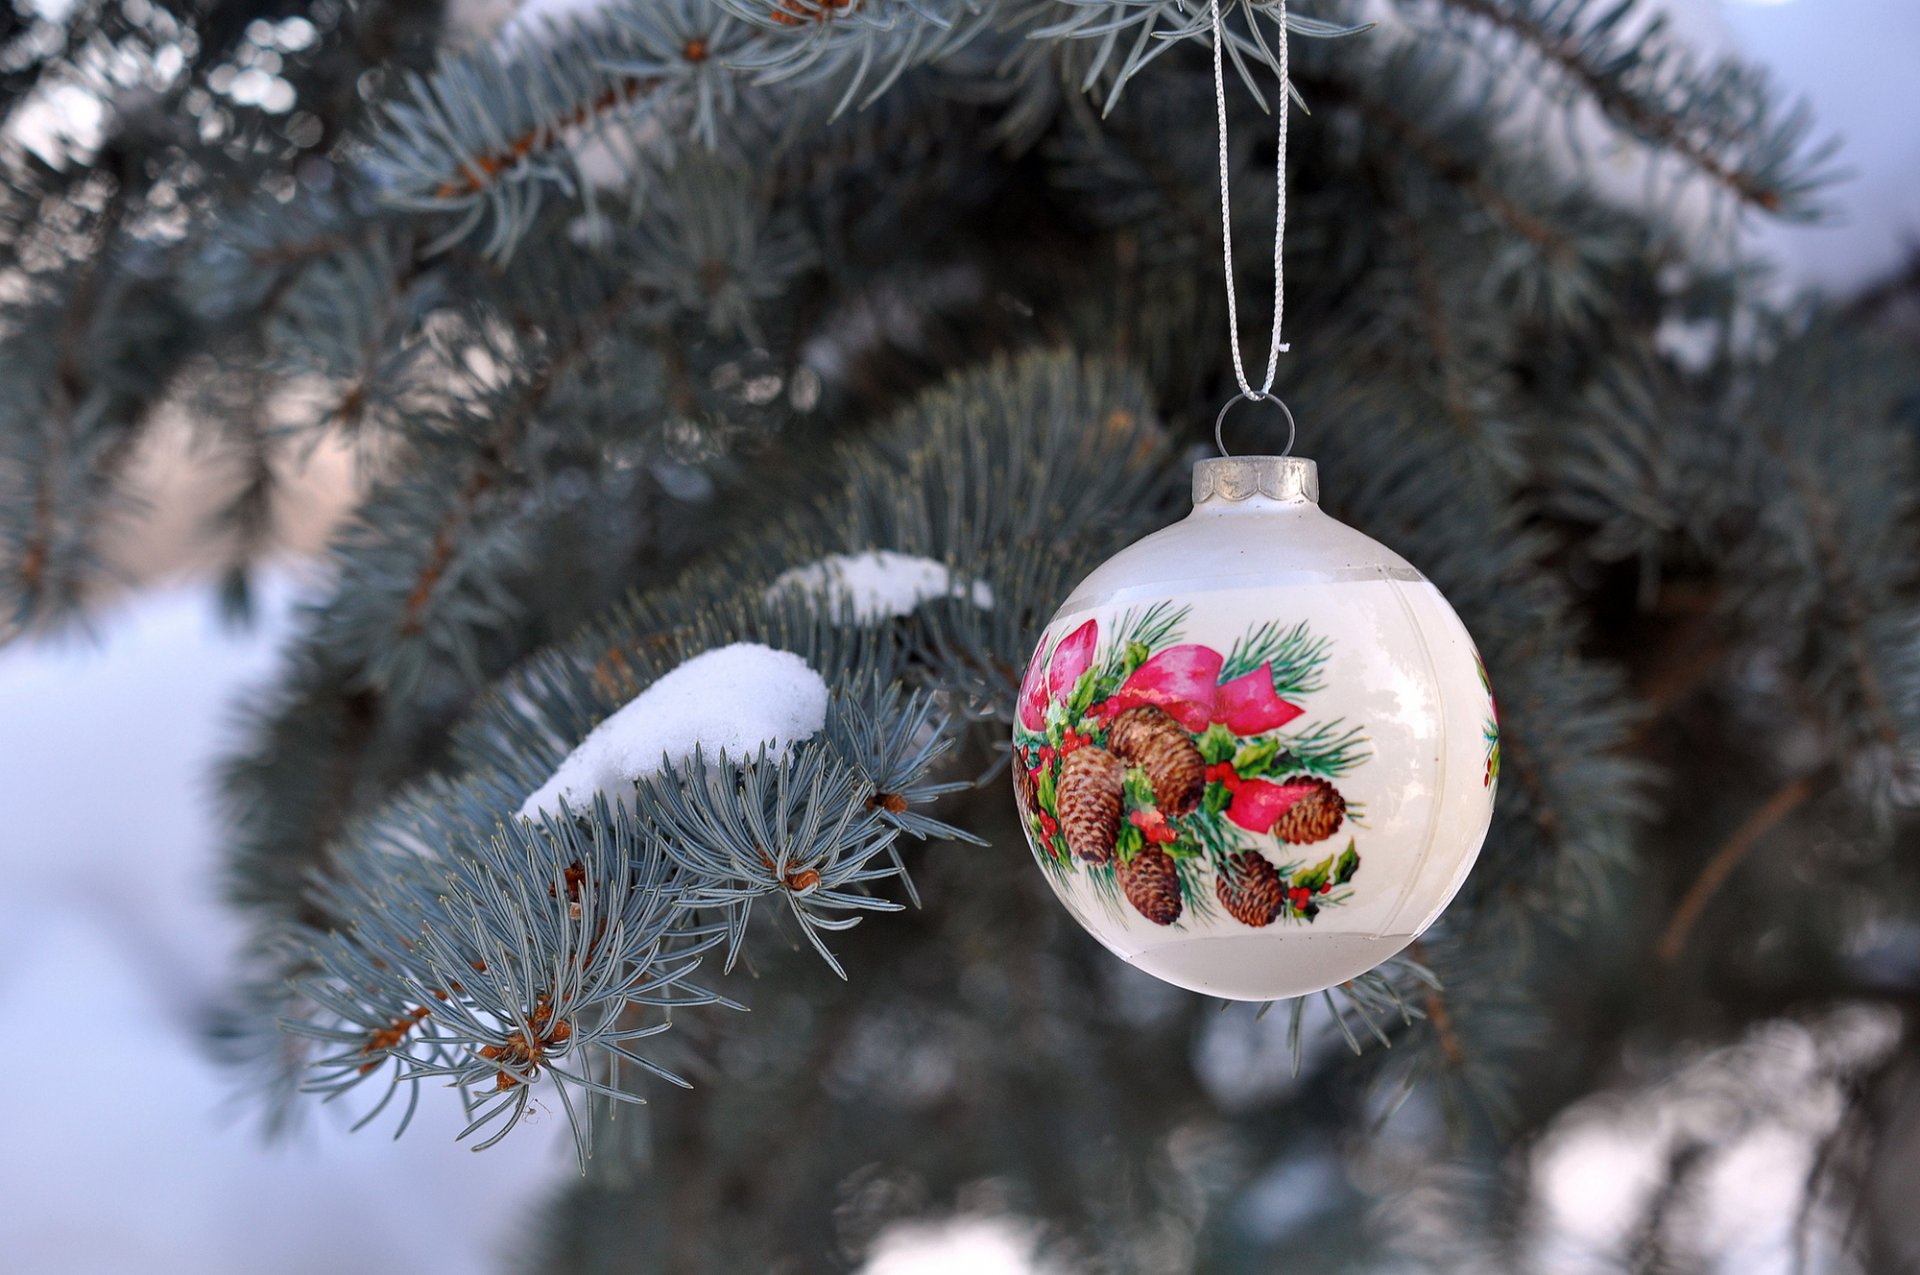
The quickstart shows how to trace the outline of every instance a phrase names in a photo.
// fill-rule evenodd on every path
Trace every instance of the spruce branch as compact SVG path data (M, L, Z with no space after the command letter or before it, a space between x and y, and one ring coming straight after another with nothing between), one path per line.
M98 376L96 337L119 281L110 270L134 196L126 181L116 179L106 184L101 208L83 221L78 238L58 267L18 279L25 293L6 307L4 336L0 336L0 366L18 369L23 383L23 418L13 423L6 441L22 449L7 467L26 479L29 490L0 525L0 603L11 602L8 630L0 630L0 642L26 631L29 626L68 618L80 610L83 588L95 566L90 547L103 498L111 496L111 476L130 451L134 421L145 404Z
M802 86L841 77L847 80L836 114L862 89L876 65L885 67L867 100L887 90L905 69L956 49L983 20L967 6L886 0L871 6L835 5L802 14L721 0L627 4L596 20L550 25L540 33L444 62L429 76L415 75L368 141L363 161L383 200L395 208L459 215L431 247L450 247L489 222L483 248L489 257L506 258L537 214L548 186L591 199L592 183L580 167L578 150L588 138L627 151L623 164L664 146L621 135L613 126L625 119L650 118L671 132L685 124L711 147L719 141L719 119L739 104L733 77L747 74L762 84L793 80Z
M1455 93L1458 65L1408 51L1392 53L1377 81L1394 89L1390 98L1368 91L1374 81L1298 74L1294 77L1322 108L1347 109L1413 155L1440 183L1464 192L1499 225L1564 264L1577 255L1572 238L1521 202L1486 170L1494 165L1481 137L1471 139L1482 154L1470 157L1466 147L1453 143L1448 134L1468 129L1477 134L1478 126L1440 105ZM1399 104L1409 102L1422 109L1418 118Z
M1088 523L1114 493L1136 490L1159 455L1137 388L1064 358L989 368L922 399L873 437L844 448L836 466L845 486L789 513L794 531L758 566L766 541L744 538L732 557L674 589L636 600L603 628L537 662L456 737L454 755L470 767L459 781L428 781L349 833L311 892L311 906L333 929L296 975L300 998L317 1008L296 1029L322 1043L311 1084L341 1096L385 1074L388 1094L443 1075L467 1092L474 1133L495 1141L525 1113L533 1081L552 1076L586 1154L592 1123L568 1089L613 1102L636 1096L617 1079L621 1068L651 1064L623 1043L662 1028L585 1015L664 961L662 1003L713 1003L718 993L680 988L694 956L719 945L731 961L745 942L759 901L774 901L831 969L842 970L824 935L844 930L866 912L900 908L876 889L904 873L897 838L960 835L920 808L962 784L928 778L954 727L935 695L902 691L903 672L932 693L967 684L965 671L903 665L904 652L949 649L853 623L851 614L770 584L795 548L816 536L847 545L894 543L968 567L994 544L974 526L1084 502ZM835 697L823 733L777 759L693 756L585 809L531 822L502 814L608 706L607 652L619 652L622 678L642 686L702 651L744 639L798 652L826 677ZM599 964L590 898L662 918L643 946ZM1008 609L1029 634L1043 599L1010 580L992 610ZM981 473L1028 490L1025 500L961 515L990 489ZM1133 445L1117 471L1103 449L1109 437L1080 426L1090 414ZM584 952L584 984L558 983L544 971L568 968L568 951ZM657 854L640 882L618 876L618 860ZM929 610L976 605L956 597Z
M441 249L460 241L489 218L493 224L483 243L489 256L505 257L540 210L544 188L551 183L576 194L589 189L575 150L585 139L603 136L615 112L649 103L663 78L610 70L648 57L652 48L632 35L630 26L600 22L557 25L535 38L442 61L431 76L411 74L404 95L389 104L361 159L370 182L389 206L416 211L457 214L459 219L430 246Z
M486 255L505 259L538 213L548 186L592 202L592 187L577 155L588 138L617 148L628 166L671 146L670 138L684 128L713 149L721 137L719 120L741 117L740 79L784 103L789 122L815 117L829 124L853 106L871 106L915 67L953 60L978 42L992 47L983 57L1004 68L1022 59L1021 41L1098 41L1085 73L1083 92L1106 78L1108 111L1131 78L1157 55L1185 41L1208 37L1208 25L1180 0L1065 0L1072 12L1061 19L1061 0L1026 0L1000 10L962 0L673 0L619 5L600 19L561 24L442 63L429 75L414 75L366 141L362 164L389 207L458 216L431 247L444 249L483 228ZM1265 101L1248 63L1278 64L1258 21L1266 12L1252 0L1241 0L1247 20L1229 32L1230 53L1244 80ZM1328 38L1363 30L1290 13L1289 31ZM653 120L664 137L639 138L616 127L620 121ZM1130 38L1129 51L1112 67L1112 55L1122 32Z
M1078 84L1083 94L1106 82L1103 112L1110 112L1129 82L1158 57L1185 40L1211 42L1211 21L1208 6L1184 0L1044 0L1034 7L1037 23L1028 38L1040 41L1089 41L1094 43ZM1263 18L1277 30L1278 20L1262 0L1230 0L1221 6L1227 55L1250 94L1268 110L1276 94L1275 85L1262 82L1252 67L1278 72L1279 62L1273 39L1260 28ZM1290 10L1285 17L1289 35L1313 38L1335 38L1364 32L1370 24L1341 24ZM1300 101L1292 83L1283 88Z
M1826 180L1823 169L1834 148L1831 143L1807 149L1812 117L1803 105L1779 115L1765 79L1758 71L1729 62L1706 68L1666 36L1664 18L1657 17L1631 38L1620 35L1637 5L1606 0L1440 0L1443 7L1506 34L1632 136L1685 162L1744 204L1789 219L1809 219L1817 214L1809 196Z
M845 81L827 116L830 120L856 104L868 105L893 86L909 68L954 54L988 27L987 8L964 0L712 0L715 5L755 28L759 36L733 60L763 85L792 81L800 86Z
M1467 1062L1467 1055L1454 1024L1452 1011L1444 990L1436 978L1426 983L1422 998L1426 1019L1432 1026L1446 1065L1456 1071L1462 1070ZM1417 965L1430 969L1428 954L1420 941L1416 940L1409 946L1408 956Z

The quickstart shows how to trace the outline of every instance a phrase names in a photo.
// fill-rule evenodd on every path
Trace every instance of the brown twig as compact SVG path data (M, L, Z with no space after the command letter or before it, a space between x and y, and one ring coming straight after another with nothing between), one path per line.
M434 190L435 198L446 199L475 194L534 151L550 149L567 141L573 131L583 127L591 119L606 115L633 102L660 84L659 78L628 76L608 85L591 101L582 103L558 120L544 122L519 134L498 150L478 156L463 165L458 175L442 181ZM702 47L698 60L705 60L706 54Z
M1418 218L1407 218L1405 228L1419 313L1439 381L1439 397L1449 423L1466 441L1476 441L1478 434L1477 419L1455 366L1456 354L1439 284L1419 226Z
M453 559L458 534L473 513L480 499L492 484L492 475L483 467L477 466L436 533L427 558L409 591L400 631L404 637L417 636L424 627L424 615L430 596Z
M1619 87L1588 63L1578 45L1562 40L1490 0L1446 0L1451 5L1513 35L1567 75L1630 130L1676 154L1743 200L1769 212L1778 212L1783 201L1779 192L1765 187L1751 175L1724 162L1687 133L1671 113L1664 112Z
M1429 985L1423 997L1425 1013L1436 1034L1443 1059L1451 1069L1458 1071L1464 1069L1467 1059L1466 1051L1459 1038L1448 1002L1441 988ZM1423 966L1429 966L1423 946L1417 939L1408 949L1408 956Z
M35 477L32 528L15 570L29 599L43 593L55 551L59 516L56 486L70 448L74 447L79 413L90 389L92 346L88 334L95 314L102 270L125 217L131 196L125 181L115 181L106 204L88 232L91 250L77 275L55 331L53 372L46 437L47 452ZM119 455L127 451L124 444L114 449Z
M1715 852L1681 900L1656 949L1658 959L1665 964L1673 964L1684 950L1691 933L1706 906L1728 877L1764 836L1805 803L1814 793L1814 776L1804 775L1785 785L1749 816Z
M402 636L415 637L425 629L427 607L434 589L451 564L458 547L458 537L471 520L481 500L495 484L497 471L505 467L508 442L544 404L565 373L584 357L607 324L649 292L649 286L632 281L615 292L595 313L578 327L567 341L554 350L497 422L494 441L473 463L472 472L437 530L426 559L409 589L400 629Z
M1447 147L1438 137L1384 103L1337 79L1314 80L1310 89L1316 101L1323 100L1350 107L1364 123L1380 131L1403 148L1441 180L1453 184L1511 232L1558 257L1571 257L1575 249L1563 234L1487 180L1476 165ZM1294 76L1296 84L1308 84L1302 77Z
M1671 589L1662 592L1660 611L1683 617L1676 627L1665 632L1659 644L1663 655L1644 676L1638 687L1638 697L1646 710L1624 742L1623 751L1638 752L1661 722L1721 673L1729 650L1724 634L1725 622L1717 590L1689 593Z

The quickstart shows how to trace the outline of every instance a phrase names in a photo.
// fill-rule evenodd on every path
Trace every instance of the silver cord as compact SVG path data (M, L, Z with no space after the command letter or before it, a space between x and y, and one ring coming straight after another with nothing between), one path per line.
M1236 380L1244 398L1257 402L1269 396L1276 377L1279 355L1290 348L1281 341L1284 302L1283 245L1286 216L1286 182L1288 118L1290 105L1288 73L1288 41L1285 0L1277 0L1278 22L1278 67L1280 79L1276 173L1277 205L1273 257L1274 278L1273 323L1264 381L1256 390L1246 376L1240 346L1233 263L1227 110L1224 69L1224 37L1218 0L1210 0L1213 37L1213 67L1219 137L1219 163L1225 275L1229 321L1230 346Z

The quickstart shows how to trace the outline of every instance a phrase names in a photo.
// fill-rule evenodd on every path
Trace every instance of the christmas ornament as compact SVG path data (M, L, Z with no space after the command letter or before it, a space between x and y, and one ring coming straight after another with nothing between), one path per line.
M1062 902L1097 939L1134 965L1182 987L1235 999L1267 1000L1311 992L1362 974L1412 941L1444 909L1475 859L1492 815L1497 724L1479 660L1467 632L1439 591L1395 553L1321 512L1314 463L1295 457L1205 459L1195 466L1193 514L1115 555L1074 590L1041 637L1022 684L1013 736L1016 792L1033 851Z
M1367 971L1407 945L1431 924L1462 884L1489 826L1499 765L1498 726L1489 683L1470 637L1442 595L1399 555L1321 512L1315 464L1289 455L1228 457L1219 431L1233 402L1271 400L1282 336L1286 90L1280 99L1280 212L1276 222L1274 327L1264 383L1256 390L1246 378L1236 335L1230 349L1239 392L1215 422L1223 456L1194 466L1192 514L1110 558L1071 593L1037 644L1020 689L1012 744L1016 802L1034 854L1063 904L1101 942L1135 966L1177 985L1222 997L1263 1001L1319 991ZM1214 59L1230 326L1237 335L1228 198L1223 38L1214 0ZM1278 67L1286 77L1285 3L1281 4Z

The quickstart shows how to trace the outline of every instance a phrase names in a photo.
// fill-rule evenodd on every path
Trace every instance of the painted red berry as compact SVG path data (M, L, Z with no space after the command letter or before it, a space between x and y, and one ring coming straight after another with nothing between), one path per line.
M1209 781L1221 783L1230 792L1236 792L1240 788L1242 780L1229 762L1221 762L1209 766L1206 771L1206 777Z
M1129 816L1129 821L1142 832L1145 840L1151 844L1169 844L1177 839L1177 832L1167 821L1163 812L1156 807L1132 811Z

